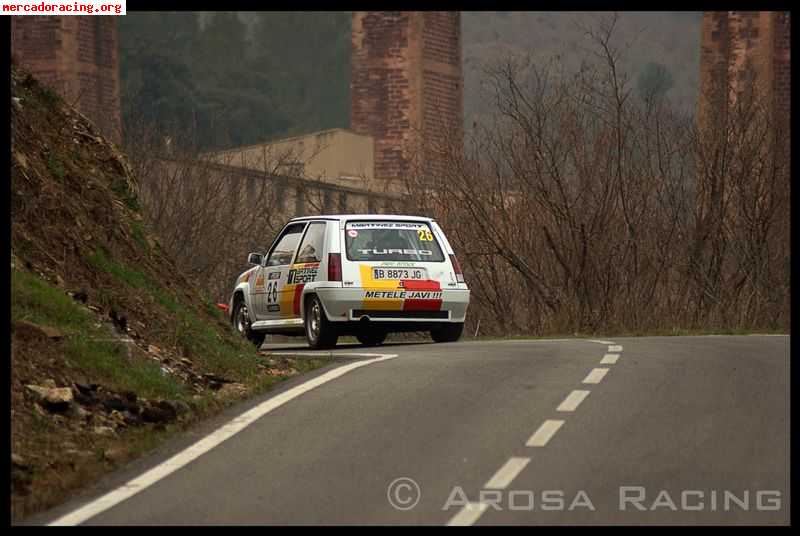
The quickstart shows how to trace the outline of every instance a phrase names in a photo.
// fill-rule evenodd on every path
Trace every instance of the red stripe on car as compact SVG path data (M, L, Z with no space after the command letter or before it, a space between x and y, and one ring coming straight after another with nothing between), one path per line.
M441 309L442 299L405 299L403 305L403 311L438 311Z
M433 280L402 280L403 288L408 291L437 291L441 290L440 282Z
M298 315L300 314L300 306L303 288L304 288L304 284L299 284L294 288L293 309L293 314Z

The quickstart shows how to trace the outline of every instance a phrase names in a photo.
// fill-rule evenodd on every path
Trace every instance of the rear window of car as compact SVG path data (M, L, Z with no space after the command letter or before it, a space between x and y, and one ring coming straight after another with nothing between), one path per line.
M352 261L399 261L440 262L444 261L444 255L429 225L423 222L393 221L377 221L366 221L348 222L345 227L345 241L347 258Z

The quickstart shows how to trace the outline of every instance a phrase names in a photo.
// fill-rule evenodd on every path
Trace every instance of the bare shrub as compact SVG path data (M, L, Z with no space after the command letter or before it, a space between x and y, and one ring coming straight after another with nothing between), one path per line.
M493 118L469 130L463 145L456 138L438 148L442 172L434 175L418 170L407 182L408 198L441 222L455 246L473 292L472 316L483 320L482 331L505 333L641 332L686 329L788 329L788 145L771 119L769 102L756 91L744 90L714 128L700 129L693 118L676 112L667 99L633 94L628 78L618 68L623 51L611 45L616 18L611 17L594 28L584 28L594 58L575 72L565 72L557 62L542 65L513 57L486 73L493 94Z

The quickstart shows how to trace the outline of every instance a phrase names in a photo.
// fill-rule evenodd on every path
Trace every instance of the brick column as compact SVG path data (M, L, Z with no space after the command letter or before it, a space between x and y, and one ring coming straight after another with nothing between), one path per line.
M352 28L351 129L359 134L372 136L375 141L375 179L391 182L402 179L414 171L411 165L418 164L425 173L442 173L440 153L454 143L460 147L463 110L460 17L459 12L354 12Z
M38 79L58 92L68 103L73 105L93 121L104 135L118 144L121 139L120 89L118 61L118 41L116 21L114 17L96 16L15 16L11 18L12 32L12 58Z

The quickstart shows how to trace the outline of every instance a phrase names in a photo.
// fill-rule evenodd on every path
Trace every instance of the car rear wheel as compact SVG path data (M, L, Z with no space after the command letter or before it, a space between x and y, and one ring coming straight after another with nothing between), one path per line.
M250 320L246 304L241 297L237 297L234 305L233 322L234 329L241 335L255 344L256 348L260 348L263 343L266 334L251 330Z
M319 296L313 295L308 300L305 310L305 314L304 323L307 340L310 347L316 349L327 349L335 347L338 339L338 334L325 315Z
M463 331L464 324L463 323L448 323L437 329L431 331L431 336L434 341L438 343L445 342L454 342L460 339Z
M376 346L382 344L385 340L388 334L382 330L374 329L373 330L362 332L356 335L357 340L364 346Z

